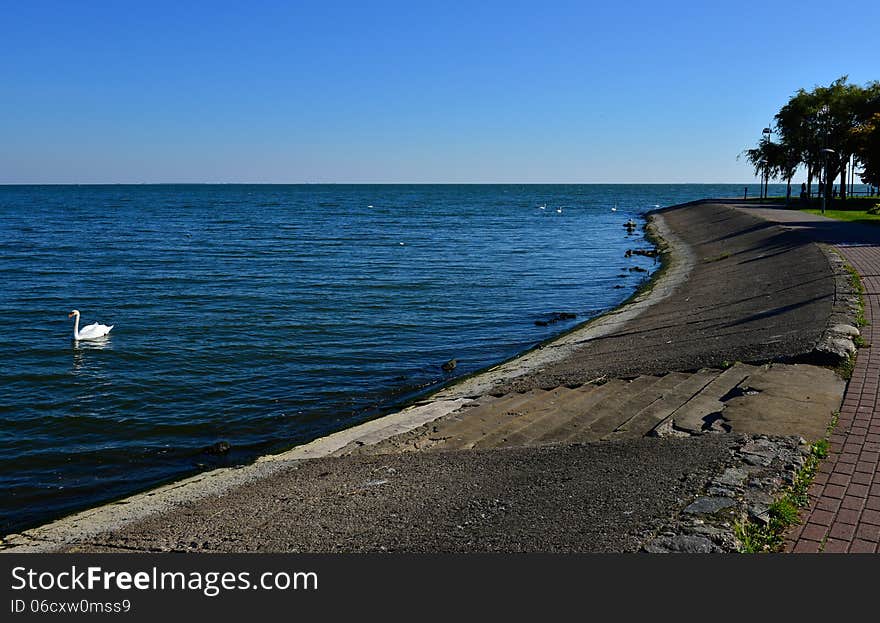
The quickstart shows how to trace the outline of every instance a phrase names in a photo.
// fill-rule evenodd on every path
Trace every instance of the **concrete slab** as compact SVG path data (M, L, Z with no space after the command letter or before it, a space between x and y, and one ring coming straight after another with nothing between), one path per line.
M720 413L725 406L721 399L746 379L757 369L753 366L742 364L737 364L723 372L708 384L698 393L676 410L663 422L655 429L658 435L671 434L673 430L685 432L691 434L699 434L713 429L710 422L706 418L716 413Z
M812 442L824 437L833 413L840 409L846 382L830 369L816 366L775 364L767 368L758 370L741 385L743 393L726 401L722 415L733 432L775 435L798 435Z

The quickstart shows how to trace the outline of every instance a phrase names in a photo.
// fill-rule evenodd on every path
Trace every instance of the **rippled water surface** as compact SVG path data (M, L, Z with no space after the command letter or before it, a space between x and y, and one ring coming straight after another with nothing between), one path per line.
M401 400L511 356L623 301L655 266L651 258L624 258L625 249L648 246L639 233L627 237L622 224L652 208L708 196L740 196L743 186L663 185L615 186L530 186L159 185L155 186L0 186L0 459L0 533L10 532L204 468L248 460L259 454L309 440L383 412ZM116 325L106 340L74 343L68 311L81 310L83 321ZM538 326L534 323L560 311L578 313L577 320ZM225 454L205 450L221 441L232 446ZM440 365L453 357L459 362L451 376Z

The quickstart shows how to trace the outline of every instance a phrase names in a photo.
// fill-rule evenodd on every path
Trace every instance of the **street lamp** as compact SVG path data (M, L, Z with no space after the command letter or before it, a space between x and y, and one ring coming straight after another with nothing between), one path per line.
M828 156L837 154L833 149L825 148L819 151L823 155L824 161L824 177L823 179L825 187L822 193L822 207L821 212L824 216L825 211L827 194L828 194Z

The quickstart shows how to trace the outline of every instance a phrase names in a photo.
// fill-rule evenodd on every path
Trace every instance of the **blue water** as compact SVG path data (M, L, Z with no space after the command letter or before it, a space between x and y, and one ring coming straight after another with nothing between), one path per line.
M19 529L165 481L301 443L382 413L410 397L510 357L625 300L656 265L651 258L624 258L625 249L648 247L640 232L628 237L621 224L653 208L709 196L742 196L742 185L476 185L352 186L340 185L144 185L138 186L0 186L0 441L0 534ZM84 325L96 321L116 326L104 341L74 343L68 311L80 309ZM576 312L577 320L536 326L554 312ZM232 446L226 454L210 454L204 449L223 440ZM442 372L440 365L453 357L459 362L452 375Z

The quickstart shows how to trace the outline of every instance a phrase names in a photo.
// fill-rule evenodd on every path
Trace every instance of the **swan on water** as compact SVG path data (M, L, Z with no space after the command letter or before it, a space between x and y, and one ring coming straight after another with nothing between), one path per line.
M85 326L80 330L79 328L80 314L79 310L74 310L69 313L68 318L75 317L74 334L74 340L84 340L100 338L108 334L114 325L107 326L96 322Z

